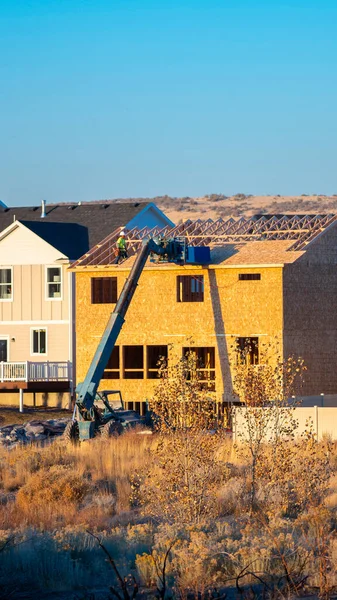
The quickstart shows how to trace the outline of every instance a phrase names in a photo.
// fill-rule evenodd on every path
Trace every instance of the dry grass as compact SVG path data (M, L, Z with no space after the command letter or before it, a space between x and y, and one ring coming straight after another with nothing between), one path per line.
M266 213L272 214L291 213L305 214L318 213L335 213L337 208L337 199L336 195L331 196L319 195L283 196L278 195L266 196L256 196L249 194L238 194L231 196L225 196L221 194L212 194L207 196L191 198L174 198L164 197L155 199L157 205L162 208L168 217L177 223L182 219L213 218L211 219L247 216Z
M18 447L12 450L0 448L0 544L12 535L14 541L0 557L0 583L9 581L14 568L22 585L37 585L41 589L77 589L81 586L111 585L111 573L98 547L84 530L98 531L124 574L132 572L145 584L156 585L154 559L160 562L171 542L175 541L168 563L170 583L181 597L205 598L208 589L219 588L249 565L268 574L270 581L281 581L283 558L295 579L308 575L308 584L321 586L322 554L317 553L318 544L323 543L325 556L332 562L336 556L336 543L333 525L336 519L337 503L337 448L333 449L333 470L324 509L314 507L294 519L285 517L277 510L266 519L264 513L250 514L244 500L248 484L247 471L226 440L220 453L227 476L216 496L222 509L196 525L183 527L179 522L149 522L143 506L143 517L131 502L131 483L135 475L148 474L151 470L158 445L156 436L139 436L131 432L105 442L96 439L76 447L66 446L61 440L48 447ZM327 567L328 578L325 587L337 585L333 571ZM240 583L248 585L251 581L248 576ZM304 455L301 468L309 458Z
M56 527L78 524L99 529L111 526L114 516L130 511L131 477L134 473L143 472L149 459L149 450L154 441L148 436L139 436L130 432L117 439L113 438L106 443L98 439L74 447L65 445L62 439L45 448L34 446L18 447L10 451L0 448L0 492L2 499L0 506L0 529L7 529L12 527L31 526L51 530Z

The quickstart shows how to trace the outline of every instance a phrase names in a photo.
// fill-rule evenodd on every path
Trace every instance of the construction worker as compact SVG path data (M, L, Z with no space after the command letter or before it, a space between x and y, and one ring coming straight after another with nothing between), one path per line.
M118 252L117 260L117 264L122 260L127 258L127 249L125 236L125 232L123 231L122 230L116 244Z

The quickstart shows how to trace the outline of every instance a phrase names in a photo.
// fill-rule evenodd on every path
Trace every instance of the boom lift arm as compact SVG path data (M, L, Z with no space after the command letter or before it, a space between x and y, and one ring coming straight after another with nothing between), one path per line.
M99 384L118 337L123 325L125 316L134 294L141 274L143 270L148 257L152 253L165 257L166 260L179 262L184 259L185 248L181 242L173 239L166 242L162 245L153 239L149 239L143 243L141 250L136 259L129 276L124 285L114 310L111 315L87 373L84 382L78 385L76 390L77 394L76 404L79 414L80 420L92 420L92 410Z

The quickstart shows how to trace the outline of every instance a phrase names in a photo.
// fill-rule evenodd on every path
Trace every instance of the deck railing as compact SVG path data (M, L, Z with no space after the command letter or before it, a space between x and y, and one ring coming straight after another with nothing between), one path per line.
M36 362L26 361L24 362L0 362L0 382L13 381L64 381L71 381L71 364L69 361L59 362L53 362L49 361L41 362Z

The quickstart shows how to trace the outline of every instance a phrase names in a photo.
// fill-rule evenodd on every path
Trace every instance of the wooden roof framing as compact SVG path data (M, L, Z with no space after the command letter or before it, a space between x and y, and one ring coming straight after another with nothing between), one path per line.
M307 244L323 231L333 222L337 220L337 215L331 214L323 215L261 215L248 218L210 220L188 220L173 227L167 226L161 229L157 227L151 229L147 227L140 229L136 227L126 232L126 237L129 256L137 252L143 240L150 237L186 237L188 245L197 246L223 246L229 243L242 243L256 241L293 240L294 242L288 250L303 250ZM73 268L80 267L112 265L115 261L116 242L120 232L120 228L114 231L74 263Z

